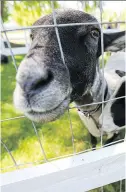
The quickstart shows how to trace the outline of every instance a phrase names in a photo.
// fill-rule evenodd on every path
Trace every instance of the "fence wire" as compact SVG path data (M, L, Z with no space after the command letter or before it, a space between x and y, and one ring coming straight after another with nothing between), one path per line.
M111 22L101 22L103 23L99 22L93 22L79 23L74 23L64 24L50 25L37 25L35 26L21 27L11 29L7 29L1 30L1 32L5 32L16 31L24 30L41 28L45 28L49 27L50 28L55 27L53 28L58 27L58 28L61 27L68 27L75 26L88 25L93 24L91 25L101 24L99 25L112 24L125 24L126 22L124 21L115 21Z
M47 162L47 160L44 149L43 148L42 143L40 139L39 135L34 122L32 120L32 125L36 135L38 139L38 143L39 142L42 153L42 157L43 155L44 157L45 162ZM10 50L13 63L16 70L17 73L18 68L16 62L13 52L12 48L7 35L6 32L6 30L4 30L4 32L6 39L7 44ZM12 159L16 162L12 154L10 153L12 152L9 153ZM3 23L3 21L1 21L1 22L3 29L5 29ZM7 151L9 151L9 149L7 149L7 145L6 147ZM19 167L17 166L16 166L17 168Z
M60 52L63 63L67 70L67 71L69 75L69 71L67 65L65 64L65 60L62 47L59 33L58 28L61 27L80 26L84 25L88 25L93 24L91 25L100 24L101 32L101 41L102 61L102 73L103 77L102 82L102 100L103 101L90 104L87 104L79 106L76 105L68 108L68 116L70 124L70 128L72 144L73 148L73 154L66 155L57 157L52 159L47 159L45 150L44 149L44 148L35 124L34 122L31 122L38 141L41 149L43 160L39 161L30 162L22 164L17 164L17 163L14 157L11 152L8 148L6 144L1 140L1 143L10 156L12 160L14 165L13 166L9 166L5 168L2 168L2 170L16 167L18 169L19 166L23 166L27 164L32 164L46 162L50 162L53 160L66 157L69 156L75 155L86 152L93 150L91 149L95 149L97 148L90 148L90 149L79 152L76 152L76 150L74 140L74 135L71 118L70 114L70 110L76 108L87 106L94 105L102 104L102 114L103 112L103 111L105 103L123 98L126 98L126 96L104 100L105 85L104 78L104 49L103 30L103 25L108 24L125 24L125 21L104 22L103 23L102 15L103 17L103 12L102 1L99 2L100 16L100 22L77 23L61 24L57 24L56 16L54 6L54 2L52 1L51 0L52 12L54 24L52 25L44 25L32 26L24 27L9 29L5 29L3 22L4 21L1 21L2 27L4 29L0 30L4 33L8 47L10 50L11 55L14 66L16 70L18 69L11 45L8 37L7 32L21 30L37 29L42 28L50 28L54 27L58 42ZM1 120L1 122L9 121L18 119L26 117L24 116L19 116L17 117L9 118ZM101 146L96 149L103 147L103 133L101 130L101 136L100 138L101 142ZM124 139L123 139L110 143L113 144L115 144L124 141ZM122 181L120 181L120 192L122 192ZM101 192L105 191L104 190L103 186L102 188L101 186ZM111 144L107 144L106 143L105 147ZM26 40L26 44L28 47L28 43ZM70 74L69 76L69 82L70 80ZM103 123L103 118L102 120L102 125ZM26 32L25 35L26 37Z
M104 75L104 46L103 31L103 27L101 24L101 47L102 61L102 76L103 74L102 83L102 114L103 114L104 106L104 102L103 104L104 101L105 89L105 85L104 78L105 80ZM102 16L103 12L102 1L99 2L100 6L99 4L100 10L100 20L102 24ZM101 138L100 136L101 140L101 148L103 145L103 134L102 127L101 128ZM103 126L103 116L102 117L102 124ZM102 190L103 192L103 189Z
M67 71L69 78L69 85L70 83L70 76L68 68L65 62L65 60L63 52L60 38L58 29L56 20L56 16L54 8L54 3L55 2L51 1L52 11L54 24L55 26L55 30L58 42L61 55L62 60L65 67ZM72 141L73 151L74 155L76 152L75 150L74 137L72 125L70 114L69 108L68 110L68 116L70 124L70 129L72 137ZM70 94L70 88L69 90L69 96Z

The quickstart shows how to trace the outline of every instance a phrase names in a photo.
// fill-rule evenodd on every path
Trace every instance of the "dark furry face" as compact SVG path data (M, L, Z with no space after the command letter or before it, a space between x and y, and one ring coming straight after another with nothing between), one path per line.
M32 42L31 47L28 53L25 58L20 65L17 75L17 85L14 94L14 100L15 106L31 119L38 122L45 122L54 120L64 113L64 111L68 108L70 101L77 100L83 96L86 91L90 89L93 83L98 62L97 53L98 47L98 43L100 32L99 25L93 25L89 24L91 25L75 26L59 27L58 29L62 47L65 60L65 64L63 63L56 34L54 27L49 28L41 28L32 30L31 37L32 35ZM60 24L78 23L97 22L97 20L92 16L83 12L79 11L69 10L71 11L61 11L56 13L57 23ZM49 15L39 19L34 25L48 25L53 24L53 19L52 15Z
M17 82L16 87L14 94L14 103L17 109L21 110L27 117L34 121L41 122L46 122L54 120L64 113L68 106L71 101L77 101L81 100L86 93L90 90L93 84L96 74L96 68L99 69L98 62L98 57L100 56L101 52L100 29L96 19L92 16L86 13L79 11L71 10L66 11L56 11L56 19L58 24L83 23L91 23L86 25L58 27L58 30L60 38L65 61L65 64L63 61L61 55L55 29L54 27L46 27L33 29L31 34L32 38L32 43L29 51L25 58L20 65L18 71L16 78ZM121 37L124 36L124 32L118 32L120 33L110 34L104 35L104 48L111 46L111 50L116 45L117 48L124 46L124 38ZM34 25L53 25L53 15L48 15L44 17L39 19ZM90 24L94 21L96 24Z
M88 87L89 89L93 83L97 61L98 40L100 35L99 25L88 25L86 26L74 26L62 27L58 28L60 38L63 52L65 60L66 68L63 64L59 47L56 34L54 28L45 28L38 30L32 30L32 34L33 44L37 37L37 43L34 47L34 53L40 51L40 56L44 52L43 58L45 57L46 66L48 66L53 73L59 73L63 73L70 76L70 80L72 88L71 100L74 100L82 95ZM92 16L88 14L78 11L67 11L65 12L58 12L56 15L58 25L62 23L64 24L75 23L94 22L98 21ZM51 14L37 21L34 25L42 24L46 25L53 24L53 19ZM68 79L65 77L60 83L66 84L65 79ZM58 63L58 66L55 64ZM66 69L67 66L67 71Z

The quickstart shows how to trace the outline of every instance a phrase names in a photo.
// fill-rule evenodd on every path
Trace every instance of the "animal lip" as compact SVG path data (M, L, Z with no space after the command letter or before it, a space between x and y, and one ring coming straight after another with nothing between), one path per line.
M68 108L70 101L70 97L68 97L62 101L56 108L43 112L39 112L31 110L31 111L25 113L26 116L30 119L35 122L36 122L40 123L38 122L45 123L50 122L55 120L59 117L64 114L64 113Z
M64 105L66 109L66 103L68 103L69 98L70 100L69 94L58 106L50 110L46 110L45 112L40 112L33 110L27 112L27 114L32 115L42 115L53 112L54 111L59 108L60 108L60 106Z

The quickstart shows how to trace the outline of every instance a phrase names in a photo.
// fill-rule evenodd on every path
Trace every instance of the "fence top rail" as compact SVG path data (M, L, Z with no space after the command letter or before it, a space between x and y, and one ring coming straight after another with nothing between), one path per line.
M120 24L125 24L126 22L126 21L115 21L111 22L94 22L80 23L75 23L61 24L46 25L41 25L31 26L25 27L11 28L13 29L9 28L5 29L1 28L1 32L18 31L16 30L26 30L38 28L44 28L51 27L49 28L54 27L69 27L73 26L86 25L94 25L98 24L102 25L109 24L117 24L115 23Z

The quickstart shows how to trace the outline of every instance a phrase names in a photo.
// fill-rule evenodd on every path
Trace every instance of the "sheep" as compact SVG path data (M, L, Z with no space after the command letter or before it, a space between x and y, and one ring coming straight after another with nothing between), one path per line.
M99 98L102 99L102 80L104 80L106 89L105 98L105 100L113 99L109 102L104 104L105 105L102 112L102 105L103 104L94 106L95 105L91 105L87 107L81 107L78 111L79 115L81 119L84 123L89 131L91 135L92 147L95 148L97 143L97 139L96 138L101 136L101 132L100 128L102 128L103 133L108 135L108 138L105 144L109 144L110 143L118 138L119 138L119 129L125 126L125 98L120 99L116 101L114 98L121 97L125 96L125 84L126 80L125 71L125 58L126 54L123 52L119 52L117 53L112 55L106 65L104 69L104 76L100 73L103 76L100 79L99 72L96 79L96 84L94 81L94 92L90 91L90 95L88 97L92 98L93 97L95 101L96 102L100 101ZM85 94L85 98L87 97Z
M14 93L14 106L21 111L30 119L34 121L43 123L53 121L60 117L68 108L70 103L74 101L78 105L82 105L90 102L90 103L95 101L95 97L91 97L90 92L94 93L96 96L96 90L94 89L96 86L98 77L102 78L99 68L99 58L101 54L101 32L99 24L95 17L89 14L79 11L70 9L65 11L57 10L56 13L56 20L58 24L82 23L88 23L84 25L57 27L63 51L65 62L62 60L56 33L54 27L47 27L32 29L31 34L32 41L31 46L26 56L20 65L16 77L16 87ZM125 32L114 32L116 33L103 34L104 44L104 51L108 51L114 48L114 50L120 50L120 48L124 48L124 43L122 40L124 36ZM41 25L53 25L53 15L51 14L43 17L36 21L32 26ZM97 101L101 101L101 98L97 98ZM117 41L122 43L116 43Z

